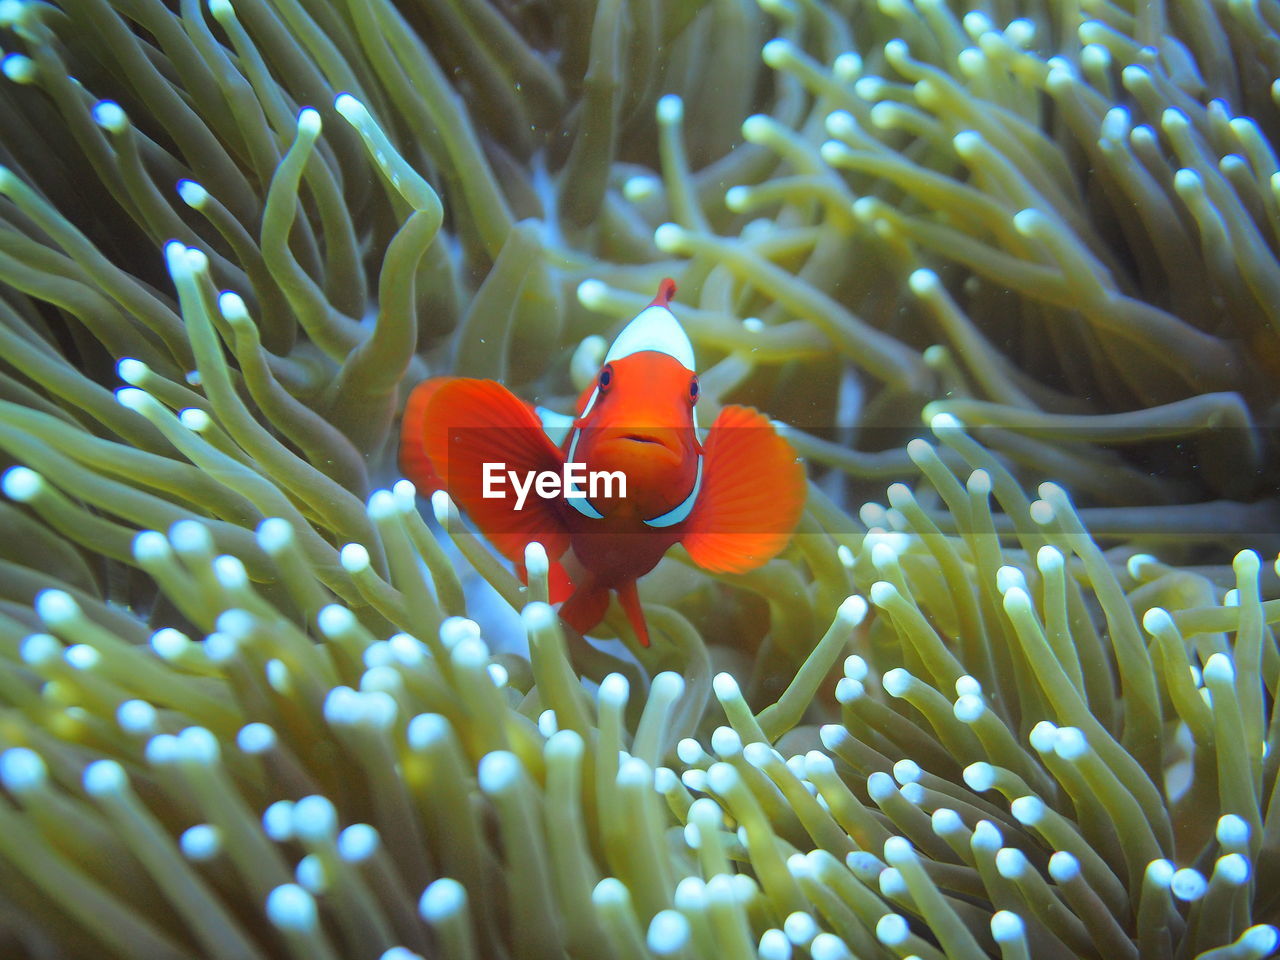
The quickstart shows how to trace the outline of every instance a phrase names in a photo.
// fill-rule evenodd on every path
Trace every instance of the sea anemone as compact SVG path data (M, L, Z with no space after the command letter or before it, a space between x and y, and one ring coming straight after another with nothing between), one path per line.
M994 3L967 12L935 0L544 4L182 0L0 0L0 490L0 953L23 957L582 957L1263 958L1280 942L1280 731L1274 582L1258 551L1273 545L1280 170L1274 152L1280 17L1269 3ZM388 449L407 387L439 371L499 379L529 399L563 408L597 365L605 335L669 274L682 290L674 309L703 356L703 403L750 402L768 412L810 465L810 498L792 546L758 572L709 577L676 550L642 584L653 647L624 649L615 611L592 641L567 634L549 605L545 552L530 544L524 585L439 491L426 501L394 474Z

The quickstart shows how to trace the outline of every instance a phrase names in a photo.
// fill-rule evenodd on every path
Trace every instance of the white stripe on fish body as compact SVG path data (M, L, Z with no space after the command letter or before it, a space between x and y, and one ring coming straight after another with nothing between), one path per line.
M657 517L644 520L645 524L651 527L658 528L673 526L686 520L692 512L701 488L703 473L703 455L698 454L695 480L692 488L686 499L672 509Z
M603 514L598 511L585 496L565 496L567 503L580 513L590 519L603 519ZM573 429L571 442L566 457L566 462L573 463L576 451L578 441L581 435L581 427ZM591 400L594 402L594 392Z
M619 334L610 347L604 359L605 364L645 351L652 351L662 353L672 357L691 372L695 371L694 352L689 338L672 312L664 306L652 305L640 312Z

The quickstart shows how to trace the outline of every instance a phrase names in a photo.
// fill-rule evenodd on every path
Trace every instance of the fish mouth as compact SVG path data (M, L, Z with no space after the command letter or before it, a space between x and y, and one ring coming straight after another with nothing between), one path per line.
M663 428L643 428L637 429L628 427L614 429L601 439L603 444L596 448L602 452L612 449L614 455L622 457L628 462L658 462L681 457L681 449L674 431Z

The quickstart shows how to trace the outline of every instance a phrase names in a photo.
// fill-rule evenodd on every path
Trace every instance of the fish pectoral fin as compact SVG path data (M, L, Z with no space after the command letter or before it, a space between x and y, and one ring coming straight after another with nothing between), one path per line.
M637 582L633 580L617 589L618 598L622 607L641 646L650 647L650 639L639 596Z
M426 451L425 442L427 408L437 391L447 383L458 378L450 377L438 377L419 382L411 392L403 414L398 455L400 469L404 476L414 483L419 493L425 496L445 487L444 480L436 470Z
M439 483L505 557L522 562L527 543L536 540L543 545L550 560L555 561L568 549L569 537L565 521L565 502L559 497L540 498L531 482L541 472L562 472L563 456L547 437L533 409L496 381L465 378L450 378L431 389L420 416L422 447ZM516 481L524 486L525 494L522 500L515 488Z
M787 544L798 523L808 493L805 472L792 446L776 432L769 420L752 408L733 405L724 407L709 431L704 447L704 478L702 488L680 540L695 563L710 572L741 573L757 568L776 556Z

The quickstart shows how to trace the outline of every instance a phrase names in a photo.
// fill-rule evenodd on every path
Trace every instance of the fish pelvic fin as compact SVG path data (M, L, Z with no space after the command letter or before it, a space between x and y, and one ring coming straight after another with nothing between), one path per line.
M561 619L580 634L585 634L601 622L607 610L609 601L609 589L600 587L583 587L577 589L562 605L559 612Z
M650 647L650 639L639 596L637 582L632 580L616 589L620 604L625 612L641 646Z
M560 561L549 561L547 576L549 603L554 604L567 600L574 591L574 585L565 567ZM528 586L528 573L525 563L518 559L515 563L517 574L522 584Z

